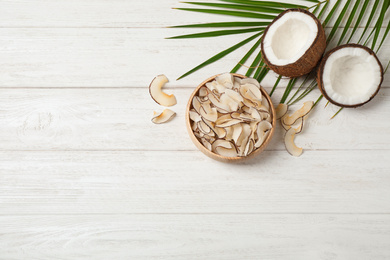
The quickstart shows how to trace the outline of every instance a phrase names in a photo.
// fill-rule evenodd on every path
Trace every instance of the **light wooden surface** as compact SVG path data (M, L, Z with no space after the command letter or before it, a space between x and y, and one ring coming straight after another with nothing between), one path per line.
M382 88L375 100L361 108L345 110L334 119L329 119L338 109L322 101L310 117L304 131L295 141L306 150L301 158L293 158L284 150L282 129L278 128L269 147L256 161L239 165L229 165L211 160L196 149L187 135L184 117L186 103L194 88L205 79L218 73L229 71L248 49L249 45L207 68L179 81L174 79L215 53L239 41L243 36L189 40L167 40L163 38L192 31L165 28L170 25L209 21L235 21L230 18L188 13L170 9L184 5L175 0L111 0L20 0L0 2L0 260L31 259L322 259L390 259L390 75L388 71ZM169 124L155 126L150 121L153 110L163 110L150 99L147 87L155 75L165 73L171 79L167 91L176 95L179 104L172 108L178 116ZM379 57L384 65L390 58L390 40L386 40ZM262 84L269 92L275 80L275 74L271 73ZM283 92L284 82L272 97L276 105ZM316 89L304 100L315 100L320 94Z

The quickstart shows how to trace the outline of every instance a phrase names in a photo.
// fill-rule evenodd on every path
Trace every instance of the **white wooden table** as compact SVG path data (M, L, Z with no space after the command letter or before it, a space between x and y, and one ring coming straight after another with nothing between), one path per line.
M218 62L180 81L173 80L217 52L239 41L243 36L188 40L167 40L163 37L195 32L188 29L169 29L165 26L196 22L233 20L230 18L190 13L170 9L182 5L176 0L1 0L0 8L0 259L235 259L390 259L390 76L389 72L377 97L363 108L345 110L334 119L329 118L339 109L333 106L324 107L324 99L311 115L304 131L295 141L306 150L300 158L291 157L285 150L282 140L283 133L279 128L267 150L256 161L242 165L228 165L211 160L197 150L187 135L184 122L185 104L194 87L207 77L230 70L248 49L249 45ZM155 75L165 73L171 80L167 90L177 96L178 104L172 108L178 116L169 124L155 126L150 121L153 110L162 110L150 98L147 87ZM379 55L384 64L390 57L390 42L388 39ZM262 84L269 91L275 80L275 74L271 73ZM273 97L276 104L284 90L285 82ZM305 100L315 100L320 94L316 89Z

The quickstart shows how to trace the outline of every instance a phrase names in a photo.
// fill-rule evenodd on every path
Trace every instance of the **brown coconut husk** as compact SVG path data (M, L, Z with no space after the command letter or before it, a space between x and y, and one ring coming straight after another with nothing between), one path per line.
M264 46L262 40L261 47L264 61L270 69L280 75L292 78L299 77L307 74L313 70L318 64L321 59L324 52L326 48L326 38L324 30L320 21L310 12L304 9L288 9L278 15L266 29L264 33L263 39L264 39L269 29L273 24L285 14L291 12L301 12L306 14L313 18L317 24L318 32L316 37L312 44L302 57L297 60L296 62L282 66L272 64L268 59L264 52Z
M379 91L380 88L382 84L384 78L383 74L384 72L383 67L381 63L376 55L374 51L367 47L359 44L344 44L346 45L341 45L327 52L323 58L318 68L317 73L317 83L320 90L322 94L329 102L333 104L341 107L354 108L361 106L367 103L373 99ZM381 73L381 80L375 93L366 101L365 102L353 105L349 105L341 104L331 99L328 95L324 89L323 82L323 74L325 65L330 55L331 55L335 52L343 48L351 48L349 47L356 48L360 48L365 50L366 51L375 58L378 63L380 67Z

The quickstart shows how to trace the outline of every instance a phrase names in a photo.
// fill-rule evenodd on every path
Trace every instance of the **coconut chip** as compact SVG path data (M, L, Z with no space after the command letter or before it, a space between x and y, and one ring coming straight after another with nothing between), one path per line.
M176 113L169 109L165 109L162 113L158 114L155 110L154 113L154 117L152 118L152 122L156 124L160 124L165 123L173 119L176 115Z

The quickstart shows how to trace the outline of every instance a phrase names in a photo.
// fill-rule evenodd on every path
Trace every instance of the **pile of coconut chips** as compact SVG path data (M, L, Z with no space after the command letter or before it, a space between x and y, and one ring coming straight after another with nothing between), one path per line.
M192 105L189 113L192 129L195 135L205 148L219 155L227 157L240 157L247 156L257 149L264 143L273 127L270 106L266 98L263 98L258 81L252 78L238 78L229 73L225 73L216 77L213 81L207 83L199 89L198 93L192 98Z

